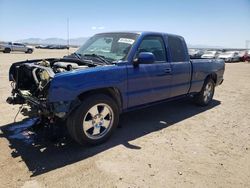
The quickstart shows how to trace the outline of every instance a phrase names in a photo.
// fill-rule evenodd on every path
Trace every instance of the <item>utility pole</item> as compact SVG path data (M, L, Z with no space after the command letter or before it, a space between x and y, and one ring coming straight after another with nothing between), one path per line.
M69 18L67 18L67 44L68 54L69 56Z

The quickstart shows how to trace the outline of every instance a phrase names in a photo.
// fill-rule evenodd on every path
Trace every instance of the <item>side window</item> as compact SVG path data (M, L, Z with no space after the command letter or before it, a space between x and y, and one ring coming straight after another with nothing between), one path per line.
M13 45L20 46L20 47L25 45L18 43L13 43Z
M163 39L161 38L163 37L155 36L148 36L143 39L137 51L137 56L142 52L150 52L154 54L155 55L156 61L166 61L166 53Z
M182 41L180 38L172 36L168 36L168 44L170 53L172 58L172 62L181 62L186 61L185 49Z

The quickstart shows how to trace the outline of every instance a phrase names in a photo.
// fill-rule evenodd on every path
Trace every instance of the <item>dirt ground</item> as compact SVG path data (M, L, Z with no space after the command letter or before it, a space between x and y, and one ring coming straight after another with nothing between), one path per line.
M21 114L17 118L17 123L12 123L19 107L8 105L5 101L10 94L10 85L8 81L8 70L12 62L28 59L51 57L61 57L67 54L67 50L37 50L32 54L15 53L7 54L0 53L0 167L0 187L137 187L244 187L250 187L250 63L238 63L226 64L225 80L223 84L216 89L213 103L208 107L197 107L188 100L184 100L166 103L145 109L123 114L121 122L121 126L106 143L95 147L81 147L69 140L58 143L44 139L42 135L33 135L26 129L33 124L34 120L24 120ZM40 138L34 142L33 137Z

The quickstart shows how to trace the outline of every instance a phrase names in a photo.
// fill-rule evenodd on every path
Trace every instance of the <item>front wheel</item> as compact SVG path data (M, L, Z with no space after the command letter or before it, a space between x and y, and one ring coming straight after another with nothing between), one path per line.
M84 99L82 103L70 116L67 121L67 127L70 135L74 140L80 144L93 144L93 145L102 143L109 138L111 134L117 126L119 121L119 112L118 107L114 100L110 97L106 95L100 94L90 96Z
M204 83L204 84L201 91L196 95L194 99L195 99L196 104L200 105L201 106L206 106L211 103L211 102L213 98L215 88L215 84L213 80L210 78L208 78Z

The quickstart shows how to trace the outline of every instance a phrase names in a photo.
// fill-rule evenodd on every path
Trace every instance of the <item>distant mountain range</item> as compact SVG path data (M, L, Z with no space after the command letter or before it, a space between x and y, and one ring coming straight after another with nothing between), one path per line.
M67 45L67 41L66 39L58 38L49 38L45 39L37 38L27 38L29 39L25 39L16 41L17 42L31 44L44 44L51 45L49 44L63 45ZM86 40L90 37L81 37L77 38L73 38L69 40L69 44L72 45L76 46L80 46L86 42Z
M63 45L67 45L67 41L66 39L58 38L48 38L44 39L38 38L30 38L26 39L15 41L18 42L30 44L45 44L49 45L50 44ZM78 38L73 38L69 40L69 44L75 46L80 46L86 42L86 40L90 37L80 37ZM225 47L218 46L206 45L198 44L196 45L188 44L188 47L191 48L198 48L215 49L221 49Z

